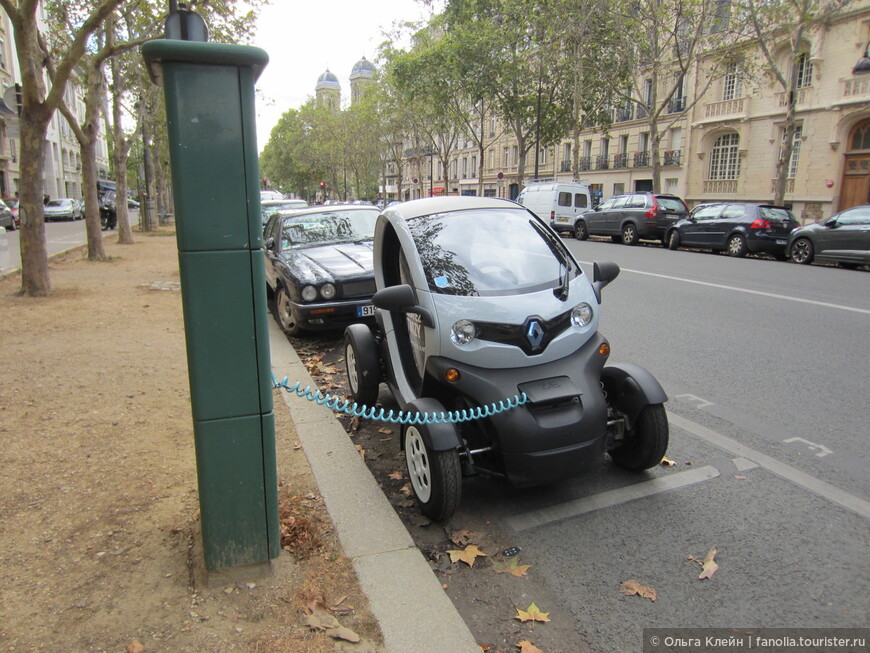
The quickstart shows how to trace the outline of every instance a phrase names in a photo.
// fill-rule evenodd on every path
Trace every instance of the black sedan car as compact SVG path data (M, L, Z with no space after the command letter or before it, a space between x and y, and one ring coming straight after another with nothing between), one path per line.
M375 206L338 206L316 207L273 214L267 223L264 232L264 242L267 288L278 324L286 334L295 335L304 330L318 330L343 327L350 323L374 316L371 298L375 290L372 245L375 223L380 211Z
M790 234L787 253L795 263L808 264L814 261L827 262L835 262L846 267L854 267L870 264L870 205L861 205L840 212L820 223L806 225L799 228Z
M725 251L732 257L742 257L749 253L766 253L779 260L785 260L789 234L799 226L794 216L787 208L770 205L744 202L704 203L695 207L687 218L678 221L666 232L666 241L670 249L682 247Z

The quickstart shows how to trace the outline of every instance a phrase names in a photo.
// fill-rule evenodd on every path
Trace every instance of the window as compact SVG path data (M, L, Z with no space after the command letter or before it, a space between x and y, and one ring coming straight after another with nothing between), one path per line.
M726 179L730 180L737 179L739 175L739 134L731 132L720 136L714 143L711 154L709 180L719 180Z
M803 88L812 86L813 66L808 54L804 52L799 55L796 62L797 70L797 88Z
M518 146L514 145L512 149L511 165L517 165L518 163Z
M613 195L621 195L624 191L625 186L623 182L613 183ZM617 202L613 199L611 206Z
M651 79L644 80L642 101L647 107L651 107L652 103L653 89L653 84Z
M601 156L605 157L609 156L609 138L602 138L600 142L600 152Z
M708 205L701 205L691 212L691 217L700 220L707 220L716 219L724 206L721 204L712 204Z
M627 201L625 207L628 208L646 208L646 196L642 195L631 195Z
M546 147L542 147L541 149L540 147L540 158L539 160L541 164L546 164L548 159L548 149L550 149Z
M509 167L510 163L509 162L509 148L504 146L503 151L503 167L505 168Z
M668 194L676 195L677 191L678 179L676 178L665 178L665 192Z
M626 154L628 149L628 135L621 135L619 142L619 154Z
M477 164L477 160L476 156L472 156L471 158L470 167L471 176L476 178L478 168Z
M743 93L742 84L742 74L736 61L732 61L727 64L723 84L723 91L722 100L731 100L737 98L742 97Z
M855 130L852 136L851 149L854 150L870 149L870 122L866 122L855 129Z
M572 147L571 143L565 143L564 146L563 160L568 162L571 158Z
M732 204L727 206L722 212L721 217L734 219L743 217L746 213L746 206L738 204Z
M796 125L793 137L791 155L788 166L788 178L794 178L796 175L799 159L800 149L802 138L802 125ZM785 136L785 130L783 130L782 138L784 146ZM784 153L780 150L780 157Z
M584 155L587 159L591 157L592 145L592 141L587 139L584 143ZM870 130L867 131L870 132Z
M582 193L575 193L574 198L574 206L578 208L586 208L588 204L587 205L588 200L586 195Z
M837 220L837 224L850 225L866 225L870 224L870 211L865 207L856 207L856 208L845 211L841 214Z
M6 57L5 44L5 40L0 39L0 68L6 70Z
M681 150L682 144L682 127L675 127L670 130L670 142L672 151L677 151Z
M648 152L649 148L649 132L641 132L639 135L639 152Z
M495 167L495 151L493 150L489 150L488 157L488 168L492 171Z
M571 199L572 197L570 192L559 192L558 197L558 206L569 207L571 206Z

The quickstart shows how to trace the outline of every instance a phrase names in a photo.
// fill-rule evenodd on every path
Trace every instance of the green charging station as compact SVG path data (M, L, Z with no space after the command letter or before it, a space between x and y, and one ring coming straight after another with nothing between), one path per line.
M265 51L255 47L166 39L148 42L141 49L154 78L164 86L194 432L204 557L209 570L267 562L280 554L274 419L259 192L259 178L255 126L255 81L269 60Z

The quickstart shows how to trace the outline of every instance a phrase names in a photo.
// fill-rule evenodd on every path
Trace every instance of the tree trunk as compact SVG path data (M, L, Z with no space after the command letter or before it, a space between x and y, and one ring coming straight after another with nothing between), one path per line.
M107 260L104 247L99 208L99 200L96 183L97 179L95 138L91 137L79 143L81 149L83 189L85 202L85 216L88 250L88 261L103 261ZM116 205L118 200L116 192Z
M21 291L25 296L42 297L50 295L51 289L48 267L48 259L45 236L44 211L44 142L47 129L48 120L43 117L45 111L39 107L32 110L22 111L20 119L20 202L21 230L19 239L21 262Z

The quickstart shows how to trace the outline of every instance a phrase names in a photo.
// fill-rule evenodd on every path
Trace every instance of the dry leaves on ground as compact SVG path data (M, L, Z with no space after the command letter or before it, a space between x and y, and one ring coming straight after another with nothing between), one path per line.
M711 579L719 567L715 561L715 557L717 553L717 548L713 547L708 552L704 559L700 560L693 556L688 556L688 559L701 565L702 570L698 577L700 579Z
M461 561L473 567L476 557L485 557L488 555L480 550L477 545L468 545L465 549L459 550L449 550L446 552L450 555L451 562Z
M512 557L506 560L493 560L493 569L498 573L508 573L517 577L525 577L527 572L531 565L519 565L519 561L518 557Z
M551 621L548 616L550 612L542 612L534 602L530 604L528 609L524 611L517 608L517 615L514 616L514 619L524 622L530 621L547 622Z
M643 585L634 580L629 580L621 583L620 586L623 593L627 596L637 595L649 599L654 602L657 598L657 594L655 589Z

